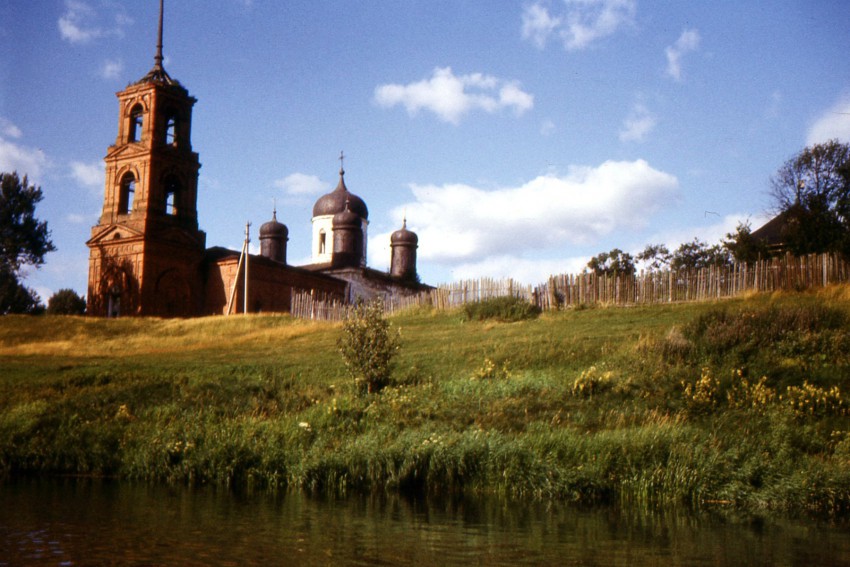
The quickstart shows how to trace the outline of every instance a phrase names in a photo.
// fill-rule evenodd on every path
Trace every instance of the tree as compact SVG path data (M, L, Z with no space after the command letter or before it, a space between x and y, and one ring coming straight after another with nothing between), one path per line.
M337 345L349 375L354 381L361 393L373 393L378 391L388 383L392 368L392 360L400 347L399 334L390 332L390 323L384 318L382 301L377 300L367 303L359 299L349 316L343 323L343 334L339 339Z
M594 257L588 262L587 267L597 275L632 275L635 271L634 258L629 254L617 248L613 248L610 252L603 252Z
M672 253L670 264L671 269L675 271L690 269L700 269L712 266L721 266L731 264L731 254L725 247L718 245L709 246L708 244L696 238L691 242L683 243Z
M783 236L790 251L798 255L831 251L850 253L850 145L833 140L805 148L797 155L785 162L771 179L771 193L778 211L787 217Z
M61 289L52 295L48 301L47 313L51 315L80 315L84 314L86 307L86 302L84 298L76 294L75 290L69 289Z
M669 267L672 258L671 254L666 246L662 244L651 245L651 244L646 246L644 250L635 257L643 263L647 270L652 271L656 271Z
M21 270L28 265L38 267L44 263L44 255L49 252L55 250L46 221L39 221L35 216L35 205L43 199L41 188L29 185L26 175L21 181L16 171L12 173L0 173L0 314L15 313L31 313L37 311L40 303L38 296L33 292L20 284Z
M757 261L767 256L768 252L767 246L764 241L752 236L751 224L747 221L738 223L735 232L727 233L723 245L732 255L737 263L749 263Z

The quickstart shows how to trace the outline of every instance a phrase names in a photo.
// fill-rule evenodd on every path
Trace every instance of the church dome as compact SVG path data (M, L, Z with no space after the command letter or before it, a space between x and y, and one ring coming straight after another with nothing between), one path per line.
M273 219L261 225L259 232L260 237L284 237L288 236L288 229L285 225L277 221L276 216L276 210L273 214Z
M328 215L335 215L346 210L346 205L348 202L348 209L364 220L368 219L368 210L364 201L359 197L351 193L345 185L344 178L344 170L340 169L340 180L335 190L319 198L316 202L313 208L313 217Z
M348 197L344 202L342 210L333 215L332 224L334 229L341 227L351 227L359 229L361 222L361 215L351 210L352 200Z
M403 227L399 230L393 232L390 238L392 244L402 244L414 245L418 244L418 236L413 232L406 228L406 218L403 223Z

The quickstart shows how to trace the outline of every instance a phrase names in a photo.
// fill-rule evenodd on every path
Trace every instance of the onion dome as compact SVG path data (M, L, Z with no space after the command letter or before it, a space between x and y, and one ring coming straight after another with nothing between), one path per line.
M347 205L350 212L354 213L360 218L364 220L368 219L368 210L364 201L359 197L351 193L347 188L344 181L344 171L341 167L339 182L335 190L319 198L316 202L313 208L313 217L328 215L334 215L344 212Z
M339 228L353 227L359 230L361 226L361 216L357 213L351 210L352 201L348 198L344 202L344 209L333 215L332 226L334 229Z
M277 221L276 216L276 211L274 211L272 220L262 224L259 230L259 234L261 238L266 237L288 237L288 229L285 225Z
M406 219L404 219L402 228L392 233L390 239L392 245L418 245L418 236L413 232L406 228Z

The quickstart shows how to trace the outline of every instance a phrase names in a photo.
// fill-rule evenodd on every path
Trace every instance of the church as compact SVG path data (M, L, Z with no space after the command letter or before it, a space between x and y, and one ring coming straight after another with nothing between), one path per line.
M337 188L317 200L312 210L312 241L311 264L300 267L287 264L288 228L277 220L277 211L259 228L260 254L249 254L247 229L243 253L220 247L207 247L205 233L200 229L197 210L199 159L191 144L192 109L197 100L164 70L162 50L162 0L154 67L143 77L118 93L119 114L117 138L105 156L106 176L102 213L86 244L90 250L88 279L87 314L106 317L135 316L187 317L244 312L289 312L294 293L310 293L313 297L343 301L415 294L430 287L420 283L416 271L417 236L404 225L391 235L391 263L389 274L366 266L368 211L365 201L347 189L341 161Z

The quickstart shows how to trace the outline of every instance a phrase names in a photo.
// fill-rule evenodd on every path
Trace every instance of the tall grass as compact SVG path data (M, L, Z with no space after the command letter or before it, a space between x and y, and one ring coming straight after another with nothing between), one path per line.
M0 471L4 475L41 474L102 475L169 482L268 487L338 493L355 491L494 492L581 502L673 502L699 506L730 505L753 509L809 510L833 515L850 511L850 425L847 410L850 294L842 287L815 294L760 296L717 304L568 311L512 323L468 320L463 312L435 313L424 310L394 316L392 323L401 330L401 348L393 376L380 393L360 395L336 350L340 325L302 322L275 315L186 320L99 320L68 317L0 317Z

